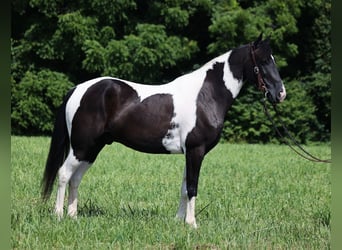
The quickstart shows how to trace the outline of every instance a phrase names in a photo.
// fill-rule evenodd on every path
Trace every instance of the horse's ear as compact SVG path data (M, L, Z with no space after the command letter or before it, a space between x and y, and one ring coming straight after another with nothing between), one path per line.
M255 42L254 41L254 46L257 47L257 46L262 40L263 33L261 32L259 36Z
M268 44L270 44L270 37L268 35L264 41Z

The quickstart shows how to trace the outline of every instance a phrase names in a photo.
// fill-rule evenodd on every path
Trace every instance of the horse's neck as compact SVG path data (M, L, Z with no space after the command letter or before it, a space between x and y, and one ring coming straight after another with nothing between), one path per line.
M197 70L197 71L202 72L202 76L204 80L208 71L209 70L213 69L215 64L218 63L224 63L223 70L223 75L222 77L225 84L225 86L231 93L234 99L237 97L240 91L243 84L243 80L234 78L232 70L228 62L232 51L229 51L213 59L207 63ZM196 70L192 73L197 74Z
M223 123L226 113L232 104L234 100L238 94L242 86L242 81L234 78L228 63L230 52L229 52L216 58L207 63L203 67L196 71L191 75L193 79L199 79L197 84L201 87L198 89L197 98L197 102L205 111L209 116L213 116L218 123Z

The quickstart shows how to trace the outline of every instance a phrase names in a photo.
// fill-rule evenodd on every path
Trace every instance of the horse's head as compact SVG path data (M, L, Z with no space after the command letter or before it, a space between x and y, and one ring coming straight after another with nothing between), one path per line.
M272 51L268 39L262 41L262 33L258 39L247 46L249 50L248 62L245 66L244 70L248 81L256 84L260 90L264 91L268 99L272 103L277 103L281 102L285 99L286 95L286 90L275 63L275 61L272 55Z

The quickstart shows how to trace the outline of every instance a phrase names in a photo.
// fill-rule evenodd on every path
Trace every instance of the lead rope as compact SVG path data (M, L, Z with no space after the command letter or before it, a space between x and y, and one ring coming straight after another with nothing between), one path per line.
M304 149L291 134L288 130L280 116L275 104L272 105L277 117L280 122L283 129L285 133L288 138L285 137L280 131L275 124L269 111L267 107L267 105L266 94L263 100L264 112L269 120L271 122L274 129L278 135L286 145L287 145L296 153L302 157L308 160L315 162L327 163L331 163L331 159L321 159L317 157L316 157ZM289 143L289 140L302 151L303 152L301 152Z

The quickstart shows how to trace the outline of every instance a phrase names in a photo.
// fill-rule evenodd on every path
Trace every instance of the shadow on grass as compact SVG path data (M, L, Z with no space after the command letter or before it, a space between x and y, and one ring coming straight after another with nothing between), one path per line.
M84 217L94 217L106 215L107 212L90 199L89 199L81 206L79 206L78 211L78 215Z
M160 216L161 212L159 207L142 207L137 204L132 204L134 205L128 204L122 205L116 209L115 208L110 212L105 209L97 204L97 202L90 199L89 198L86 202L79 206L78 211L78 216L87 217L98 217L102 216L111 217L123 217L127 218L131 217L155 217Z
M129 203L120 205L117 209L114 209L110 212L98 205L97 202L89 199L78 208L78 216L87 217L95 217L99 216L114 217L118 217L133 218L131 217L139 218L143 218L141 217L147 218L158 217L170 212L164 210L158 206L153 206L137 204L131 204ZM200 209L196 214L197 216L207 209L210 204L207 205ZM202 214L205 216L205 213Z
M136 217L142 218L142 217L146 218L157 217L161 215L163 213L159 207L145 207L138 204L130 205L128 202L126 205L122 206L120 206L120 211L118 215L122 217L133 217L138 218Z

